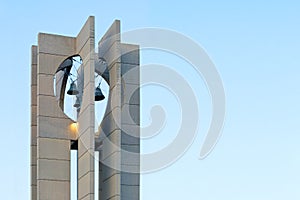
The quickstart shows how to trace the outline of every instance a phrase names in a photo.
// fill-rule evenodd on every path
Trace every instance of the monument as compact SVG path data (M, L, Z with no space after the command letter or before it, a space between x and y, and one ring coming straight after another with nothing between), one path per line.
M32 47L31 72L31 200L70 200L70 188L71 180L77 183L77 200L95 200L95 182L100 186L96 188L100 200L139 200L140 176L139 172L140 166L140 110L139 45L121 43L120 30L120 21L116 20L98 43L98 52L95 51L95 22L94 17L90 16L76 37L65 36L42 33L38 33L38 44ZM95 122L95 102L104 98L108 99L103 119L99 126ZM71 95L75 102L73 106L75 110L76 119L72 119L64 112L66 95ZM71 178L70 172L71 166L70 150L77 150L77 176L75 181ZM98 75L109 84L109 95L104 97L95 79ZM95 173L95 162L99 162L99 172ZM95 152L99 152L99 160L95 160ZM79 63L78 68L72 69L75 62Z

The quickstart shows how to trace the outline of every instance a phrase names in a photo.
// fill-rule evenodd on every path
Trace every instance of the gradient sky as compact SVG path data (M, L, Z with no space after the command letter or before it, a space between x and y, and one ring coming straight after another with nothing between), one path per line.
M300 55L300 2L288 0L284 1L206 1L168 1L149 0L119 1L115 0L105 1L8 1L0 0L0 38L2 61L0 84L2 92L0 100L2 106L1 113L1 135L0 146L2 158L0 168L0 187L1 199L29 199L30 191L30 163L30 46L37 43L37 32L44 32L75 36L90 14L96 17L96 42L115 19L120 19L122 24L122 32L145 27L156 27L174 30L191 38L204 48L215 64L223 81L226 94L226 119L221 139L212 153L204 160L198 160L200 149L205 133L208 128L211 114L211 107L209 94L201 77L196 77L188 65L175 56L162 52L142 51L142 64L153 63L161 63L171 66L190 81L199 98L200 122L198 135L190 149L173 165L157 172L142 175L141 199L146 200L160 199L251 200L267 200L300 199L300 131L299 126L300 114ZM158 103L166 106L168 119L166 127L158 137L142 141L142 152L152 152L169 143L176 132L179 110L171 95L162 89L149 86L142 89L142 124L147 124L151 121L149 113L151 106Z

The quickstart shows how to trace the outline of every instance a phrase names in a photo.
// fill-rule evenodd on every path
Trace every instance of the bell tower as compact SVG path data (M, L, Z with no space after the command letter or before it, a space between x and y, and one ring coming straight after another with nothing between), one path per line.
M140 98L139 45L122 44L120 34L120 21L116 20L98 43L97 53L95 49L95 22L94 17L90 16L76 37L38 33L38 45L32 46L31 73L31 200L70 200L70 153L71 149L77 149L77 200L94 200L96 191L101 200L115 199L128 200L138 200L140 195ZM109 99L105 109L103 119L100 125L95 125L95 102L105 98ZM73 95L76 100L74 105L76 112L76 119L71 118L64 113L64 101L67 95ZM105 97L95 81L95 75L103 78L109 84L109 95ZM72 73L73 62L79 62L76 73ZM99 171L95 173L95 162L99 163ZM95 152L99 152L99 159L95 159ZM69 78L71 80L69 89L67 86ZM95 189L96 182L99 187ZM70 77L76 74L76 78ZM75 57L81 58L76 61Z

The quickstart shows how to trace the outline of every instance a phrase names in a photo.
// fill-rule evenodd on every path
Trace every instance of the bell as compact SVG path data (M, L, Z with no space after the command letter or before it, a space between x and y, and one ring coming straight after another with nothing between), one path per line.
M95 90L95 101L101 101L105 99L105 97L102 92L100 88L100 84Z
M74 81L73 81L70 86L69 90L67 92L68 95L77 95L79 93L77 89L77 87Z
M76 108L80 107L80 102L78 97L77 97L74 105L72 105Z

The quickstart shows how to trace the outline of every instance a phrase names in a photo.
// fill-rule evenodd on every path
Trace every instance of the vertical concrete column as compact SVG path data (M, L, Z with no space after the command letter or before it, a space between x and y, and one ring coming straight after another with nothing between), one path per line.
M82 58L83 60L84 85L82 103L81 108L78 119L79 132L78 139L78 200L94 200L94 163L95 129L94 125L95 121L94 98L95 98L94 93L95 87L94 78L95 69L94 62L94 50L95 46L94 37L94 17L89 17L87 21L81 30L76 39L76 50Z
M100 179L100 199L106 200L111 199L134 200L139 199L139 193L140 177L139 173L140 161L139 155L140 151L140 131L139 127L140 123L140 100L139 87L140 83L139 74L139 46L126 44L122 44L120 40L120 21L116 20L108 30L99 43L99 56L105 59L108 64L109 84L110 90L107 108L101 126L101 134L105 135L101 149L102 153L100 165L102 169ZM135 69L131 75L125 76L131 69ZM128 155L124 151L135 154Z
M139 46L135 45L126 44L122 44L121 49L122 53L121 60L121 71L122 87L121 94L122 98L121 105L121 147L122 151L121 156L121 200L139 200L140 192L139 194L140 188L140 132L140 81L139 58Z
M99 57L103 58L107 61L108 65L109 79L109 91L108 103L101 126L101 134L105 135L103 142L100 167L102 168L101 175L100 174L101 179L99 185L102 187L99 196L101 200L106 200L111 199L113 200L120 199L121 195L120 180L120 170L121 153L119 148L121 144L121 126L120 128L121 120L121 80L120 35L120 21L116 20L111 26L102 38L98 45L99 47L98 53ZM116 146L114 148L111 143Z
M37 193L37 200L70 200L70 140L76 139L77 135L70 129L70 125L73 123L63 112L59 106L53 91L53 77L59 65L69 56L75 54L75 38L71 37L67 37L49 34L40 33L38 36L38 41L37 56L38 60L37 67Z
M32 46L31 51L31 167L31 200L37 200L37 148L37 46Z

